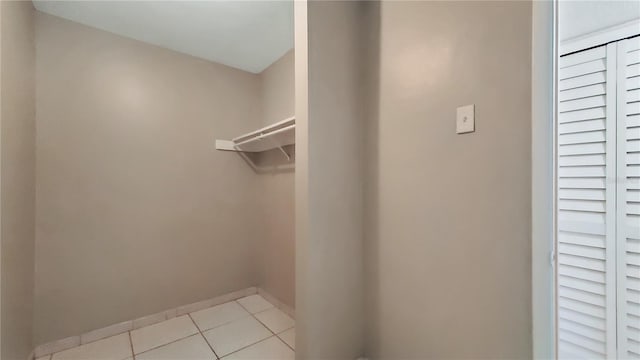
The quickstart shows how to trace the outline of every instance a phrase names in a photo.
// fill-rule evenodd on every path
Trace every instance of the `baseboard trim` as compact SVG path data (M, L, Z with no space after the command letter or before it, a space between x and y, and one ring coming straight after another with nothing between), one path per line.
M276 307L284 312L293 319L295 320L295 312L294 308L288 305L281 301L277 298L273 296L265 290L261 288L258 288L258 292L256 292L265 298L265 299L271 303Z
M32 360L84 344L92 342L150 325L189 313L218 305L244 297L260 293L264 297L293 318L293 310L269 294L256 287L250 287L244 289L194 303L177 307L156 313L144 316L136 319L114 324L78 335L65 338L37 346L30 356L28 360Z

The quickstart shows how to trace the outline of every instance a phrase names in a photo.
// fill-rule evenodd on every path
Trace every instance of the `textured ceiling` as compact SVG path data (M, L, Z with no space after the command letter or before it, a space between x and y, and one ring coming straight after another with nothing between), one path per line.
M293 1L235 1L33 1L37 10L96 28L208 60L258 74L293 47Z

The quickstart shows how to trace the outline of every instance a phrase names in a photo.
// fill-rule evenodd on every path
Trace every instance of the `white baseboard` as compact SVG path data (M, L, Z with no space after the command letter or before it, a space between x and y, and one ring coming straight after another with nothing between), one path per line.
M259 294L276 307L283 311L284 312L293 319L295 320L295 312L294 308L284 303L278 299L273 296L262 288L258 288L258 294Z

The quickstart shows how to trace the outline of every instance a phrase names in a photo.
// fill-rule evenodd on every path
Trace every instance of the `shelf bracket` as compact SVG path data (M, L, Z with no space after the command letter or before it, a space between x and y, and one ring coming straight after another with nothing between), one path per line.
M287 159L289 161L291 161L291 158L289 154L284 150L282 146L278 146L278 148L284 155Z

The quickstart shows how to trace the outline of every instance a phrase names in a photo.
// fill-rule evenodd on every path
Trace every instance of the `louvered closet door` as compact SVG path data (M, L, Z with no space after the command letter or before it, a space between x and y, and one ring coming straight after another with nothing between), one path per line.
M619 357L625 359L640 359L640 37L618 42L618 153L617 157L618 177L618 279L618 331Z
M615 228L616 124L616 105L615 98L616 86L616 46L611 44L561 57L559 62L558 147L558 194L557 295L558 335L558 354L561 359L592 358L615 358L616 345L615 278Z

